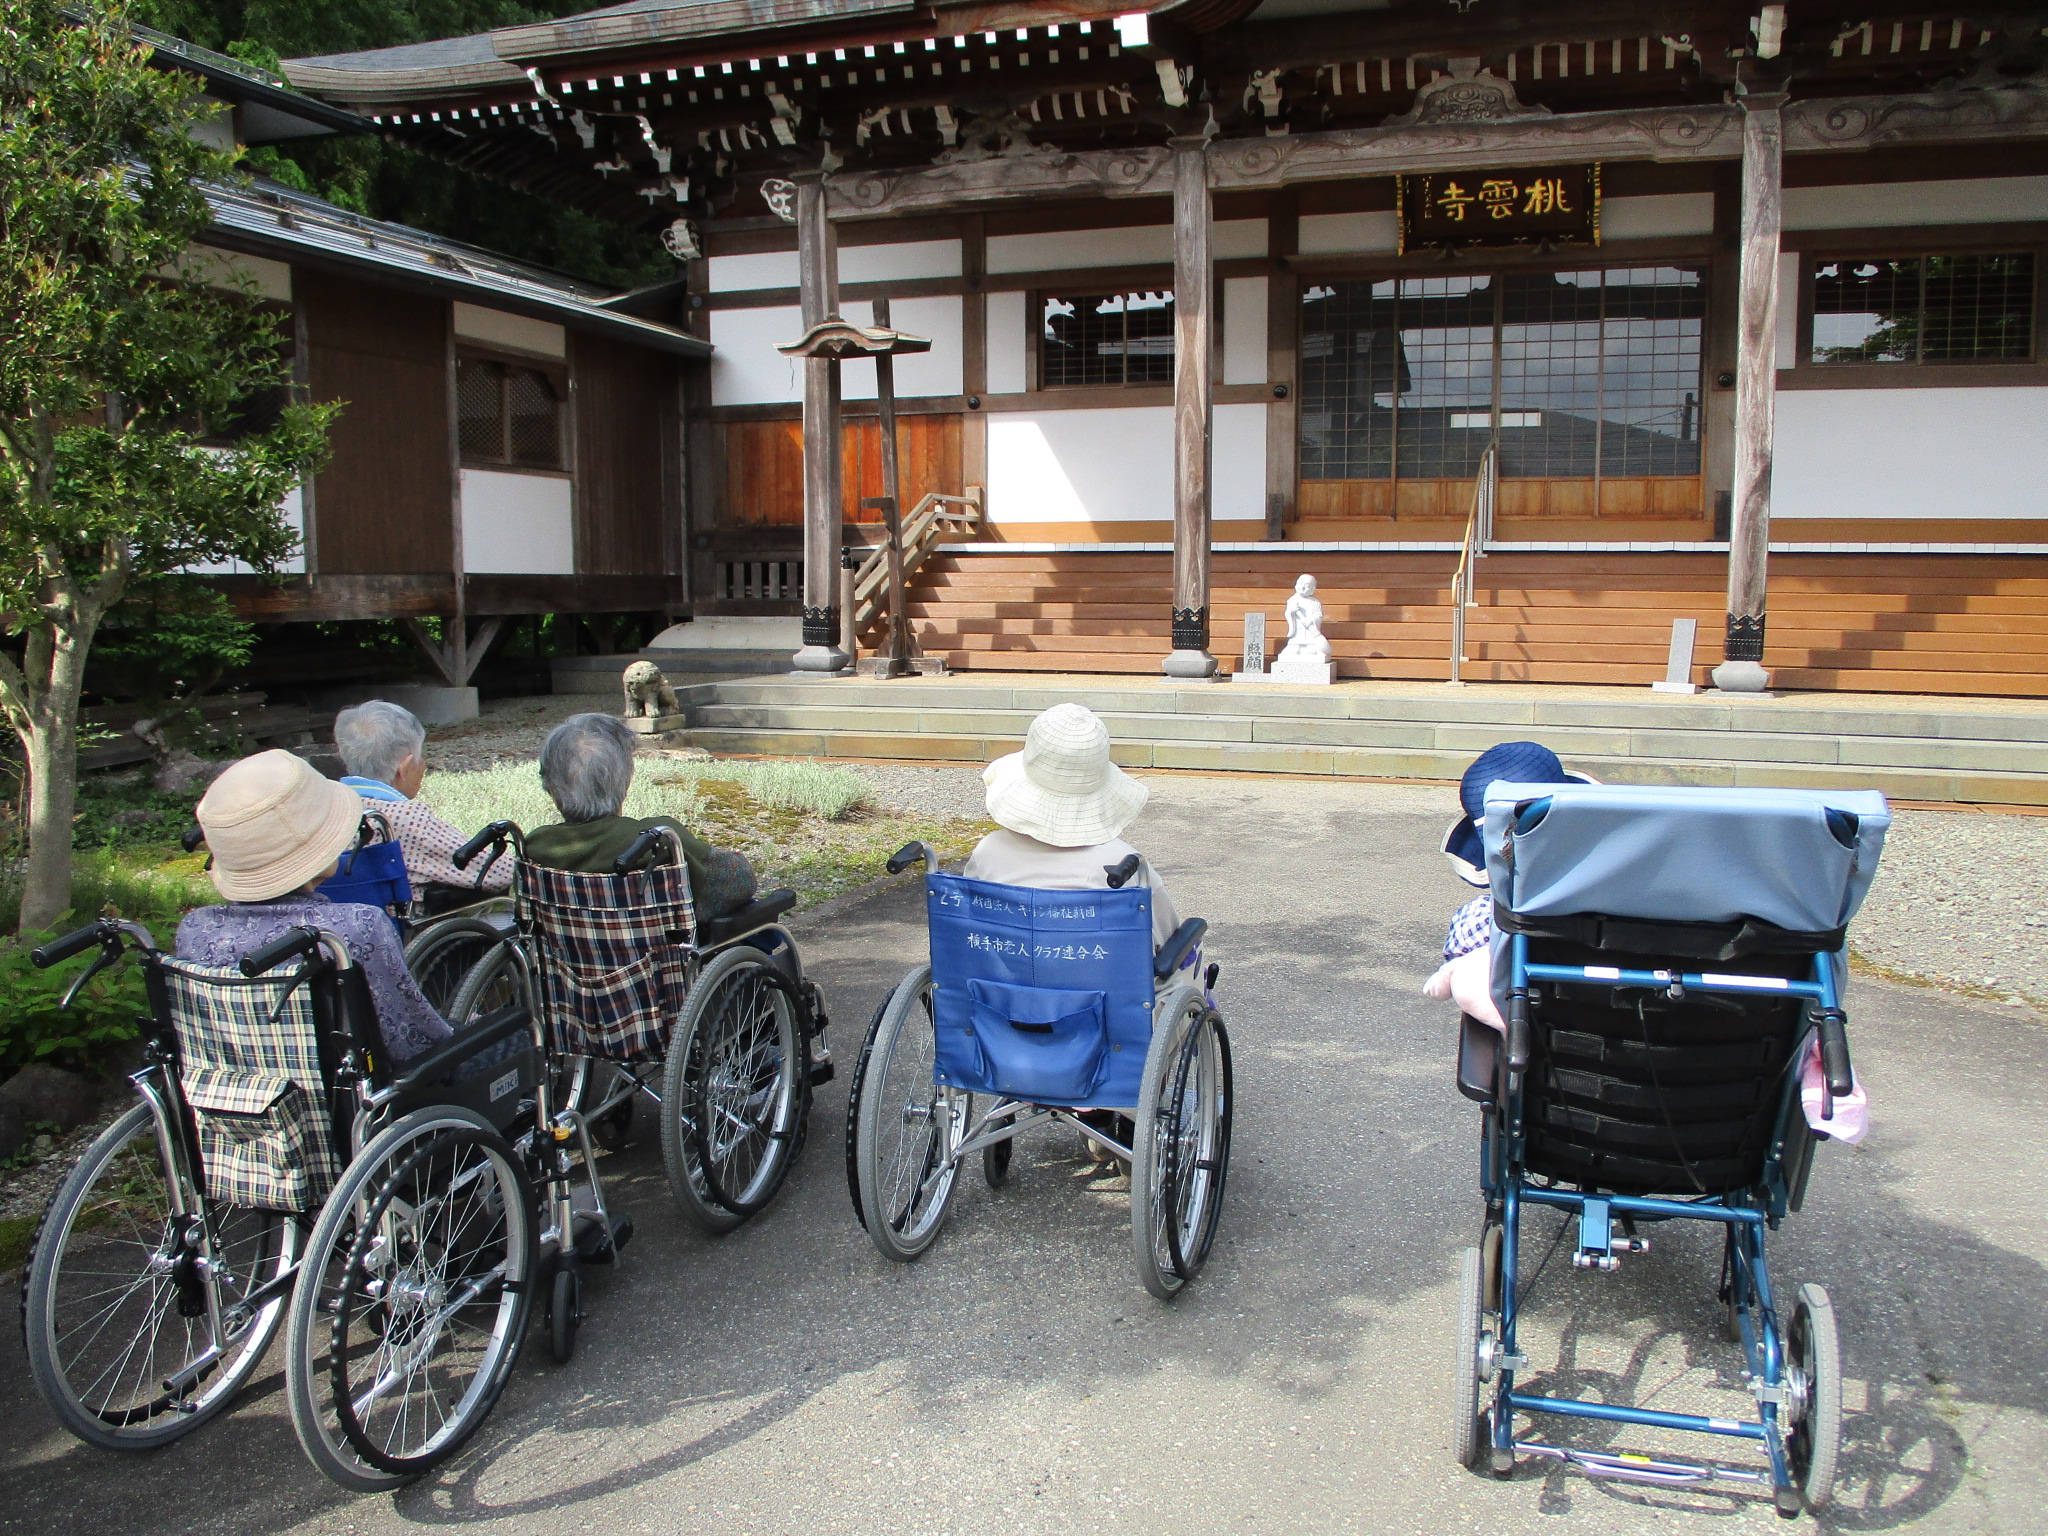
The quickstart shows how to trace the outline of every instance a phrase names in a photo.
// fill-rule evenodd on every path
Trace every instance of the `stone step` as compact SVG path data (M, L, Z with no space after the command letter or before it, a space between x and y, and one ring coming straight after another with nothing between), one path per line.
M1875 788L1898 800L2023 805L2048 805L2048 774L1997 773L1925 768L1611 756L1565 751L1566 763L1611 783L1820 788ZM1454 782L1475 757L1473 750L1124 738L1115 743L1115 759L1126 767L1201 771L1254 772ZM880 730L697 726L670 738L721 755L745 755L946 761L980 764L1019 747L1015 734L916 733Z

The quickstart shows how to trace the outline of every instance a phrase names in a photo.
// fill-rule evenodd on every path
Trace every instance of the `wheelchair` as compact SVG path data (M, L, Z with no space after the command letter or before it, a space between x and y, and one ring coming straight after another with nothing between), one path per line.
M947 1218L962 1167L978 1152L990 1187L1005 1182L1016 1136L1035 1125L1060 1120L1130 1167L1133 1251L1140 1281L1154 1297L1171 1301L1202 1268L1213 1244L1228 1171L1233 1099L1229 1033L1210 996L1218 967L1198 978L1204 920L1187 919L1154 955L1148 890L1123 888L1137 869L1136 855L1106 869L1109 890L1055 891L1002 886L944 874L930 846L912 842L888 861L891 874L925 860L931 960L911 971L882 1003L869 1028L854 1077L847 1126L847 1178L856 1216L882 1255L906 1263L928 1251ZM1115 1111L1109 1128L1084 1117L1089 1110ZM1110 1133L1132 1124L1128 1143Z
M534 1300L573 1249L572 1166L561 1145L571 1131L550 1106L535 1021L525 1008L512 1008L401 1066L387 1060L367 984L339 936L302 926L223 969L164 956L142 926L106 918L33 952L43 968L97 948L66 1000L94 973L132 953L143 964L151 1010L142 1065L131 1078L139 1100L95 1141L59 1188L35 1236L21 1298L24 1336L34 1381L60 1422L86 1442L114 1450L148 1450L187 1435L229 1407L283 1327L287 1403L301 1445L322 1473L352 1491L384 1491L424 1474L456 1452L489 1414L519 1356Z
M452 857L464 869L483 849L513 849L515 934L470 971L451 1007L451 1021L482 1017L531 995L548 1039L549 1066L560 1111L615 1146L643 1098L658 1110L665 1171L674 1199L687 1220L710 1236L732 1231L771 1202L805 1144L813 1084L828 1080L829 1064L811 1067L811 1046L829 1025L819 989L805 977L795 941L778 921L799 899L793 890L775 890L719 920L697 920L679 837L667 826L646 831L617 859L610 875L568 872L528 862L519 827L503 820L486 827Z
M1488 789L1483 832L1495 913L1493 984L1507 1032L1462 1019L1459 1090L1483 1106L1481 1242L1462 1253L1453 1402L1453 1454L1505 1478L1521 1456L1562 1462L1599 1478L1668 1485L1732 1482L1769 1490L1783 1518L1827 1505L1841 1441L1841 1353L1833 1307L1822 1285L1775 1289L1766 1260L1766 1234L1803 1206L1818 1139L1801 1099L1818 1081L1822 1120L1854 1086L1844 1008L1845 932L1874 875L1891 815L1881 793L1861 792L1498 784ZM1651 1248L1641 1229L1674 1220L1717 1224L1723 1251L1718 1293L1756 1405L1752 1416L1730 1419L1530 1393L1516 1383L1532 1366L1518 1344L1524 1215L1532 1206L1565 1213L1559 1240L1576 1224L1573 1267L1602 1273ZM1550 1416L1735 1438L1761 1447L1763 1467L1581 1449L1516 1436L1516 1418Z

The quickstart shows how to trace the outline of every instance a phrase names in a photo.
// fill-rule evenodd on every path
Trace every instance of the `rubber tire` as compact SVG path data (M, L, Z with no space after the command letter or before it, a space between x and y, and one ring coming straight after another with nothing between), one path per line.
M912 1262L930 1248L944 1228L958 1185L959 1163L956 1158L942 1175L940 1185L915 1236L906 1239L886 1222L875 1218L887 1207L880 1197L880 1161L886 1104L881 1091L896 1045L908 1027L925 1031L935 1027L922 1004L931 987L931 967L927 964L910 971L891 993L863 1051L857 1087L860 1109L857 1126L856 1167L865 1228L880 1253L897 1262ZM967 1096L963 1112L971 1115L971 1096Z
M182 1438L229 1407L250 1375L258 1368L285 1316L287 1297L272 1303L238 1350L225 1376L211 1382L202 1405L190 1413L162 1413L150 1429L123 1432L85 1410L55 1386L62 1372L51 1351L50 1329L42 1324L49 1304L52 1252L76 1215L70 1209L85 1197L99 1168L140 1132L157 1151L151 1107L139 1101L115 1120L88 1148L58 1187L37 1228L23 1272L20 1300L20 1319L32 1377L54 1416L76 1437L99 1448L121 1451L151 1450ZM288 1267L296 1259L298 1226L280 1216L278 1262Z
M844 1157L849 1196L857 1221L865 1231L867 1222L861 1194L858 1158L858 1132L861 1114L863 1084L880 1027L894 994L884 993L863 1037L863 1042L850 1083L844 1134Z
M792 1136L768 1194L741 1212L716 1199L704 1180L694 1131L684 1124L681 1111L694 1091L687 1077L689 1055L718 986L734 971L751 965L775 972L767 956L749 946L735 945L716 954L694 980L682 1015L673 1030L663 1072L661 1139L664 1163L672 1195L686 1219L705 1235L720 1236L735 1230L773 1198L805 1146L811 1102L807 1056L800 1022L795 1029L797 1044L793 1067L795 1101L792 1108Z
M456 918L428 922L420 926L405 945L404 960L433 1007L452 1020L460 1016L452 1011L454 1001L478 964L489 956L494 949L509 942L509 934L481 918ZM450 968L444 986L434 973L446 964L437 962L436 956L453 945L470 952Z
M1234 1086L1228 1033L1221 1017L1192 987L1183 985L1155 1001L1155 1007L1166 1021L1155 1026L1145 1063L1132 1143L1133 1160L1130 1171L1132 1242L1140 1282L1154 1298L1170 1302L1199 1272L1210 1253L1225 1197L1234 1109ZM1151 1191L1161 1150L1158 1135L1158 1104L1168 1090L1167 1075L1182 1057L1181 1042L1193 1032L1212 1029L1217 1040L1220 1107L1215 1130L1213 1188L1193 1253L1180 1254L1176 1273L1161 1265L1158 1250L1160 1233L1153 1229Z
M1808 1450L1794 1461L1799 1492L1808 1512L1823 1511L1832 1500L1841 1442L1843 1400L1841 1354L1836 1319L1827 1290L1815 1283L1800 1286L1785 1344L1786 1359L1797 1356L1802 1335L1811 1339L1812 1351L1808 1406L1801 1433Z
M1484 1450L1490 1450L1490 1438L1486 1433L1486 1421L1480 1410L1480 1383L1478 1355L1484 1312L1485 1268L1480 1247L1466 1247L1461 1256L1460 1280L1452 1386L1452 1454L1460 1466L1473 1467Z
M330 1480L350 1491L372 1493L398 1488L422 1475L385 1473L358 1460L344 1437L338 1447L327 1438L321 1409L328 1381L325 1357L333 1319L319 1303L326 1252L347 1250L339 1241L356 1201L374 1198L382 1176L404 1144L415 1143L414 1151L445 1130L468 1128L502 1141L487 1119L459 1106L425 1107L400 1119L376 1135L349 1164L324 1207L304 1248L301 1272L290 1299L286 1335L286 1396L295 1431L310 1461ZM513 1151L507 1148L521 1198L526 1202L528 1249L525 1266L528 1282L518 1293L508 1348L465 1436L486 1419L518 1359L531 1309L537 1254L534 1212L538 1208ZM460 1449L460 1440L446 1448L442 1461Z
M572 1261L559 1261L551 1281L548 1311L549 1340L552 1357L557 1366L567 1366L574 1356L581 1317L581 1287L579 1266Z
M1014 1154L1014 1137L983 1148L982 1166L985 1183L992 1190L1000 1189L1007 1181ZM997 1126L1014 1123L1015 1115L1002 1117Z

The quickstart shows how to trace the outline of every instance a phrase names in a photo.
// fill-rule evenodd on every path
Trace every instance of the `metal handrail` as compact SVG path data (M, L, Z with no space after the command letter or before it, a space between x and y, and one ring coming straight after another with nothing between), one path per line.
M1452 637L1449 684L1463 685L1462 666L1468 659L1465 654L1465 608L1476 605L1473 598L1474 561L1485 556L1487 544L1491 542L1498 477L1497 448L1489 444L1484 452L1475 482L1473 503L1466 525L1458 564L1452 582Z

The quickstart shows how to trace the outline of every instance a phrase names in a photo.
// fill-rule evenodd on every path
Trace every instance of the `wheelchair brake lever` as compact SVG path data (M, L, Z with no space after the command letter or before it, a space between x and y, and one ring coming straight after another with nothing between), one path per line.
M66 990L60 1002L60 1008L68 1010L82 990L90 981L120 958L121 951L119 939L102 940L102 947L92 963L73 980Z

